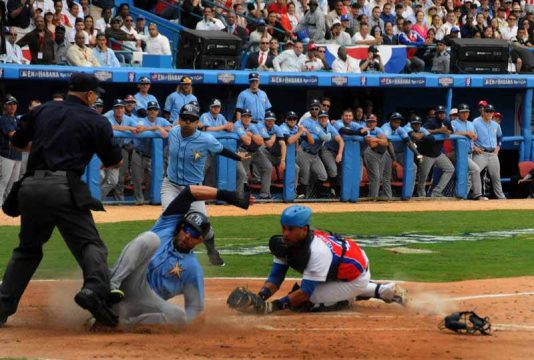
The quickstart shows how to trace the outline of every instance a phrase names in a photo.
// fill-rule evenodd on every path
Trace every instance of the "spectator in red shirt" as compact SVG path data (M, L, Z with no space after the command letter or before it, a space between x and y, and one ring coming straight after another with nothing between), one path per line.
M288 12L287 5L287 1L285 0L275 0L277 1L269 5L268 10L269 13L273 13L272 12L282 15L282 14L286 14Z

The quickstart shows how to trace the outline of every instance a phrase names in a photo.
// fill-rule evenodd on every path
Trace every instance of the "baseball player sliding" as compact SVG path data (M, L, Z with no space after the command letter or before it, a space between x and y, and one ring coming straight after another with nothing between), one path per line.
M182 325L192 321L204 309L204 280L203 271L193 250L195 246L203 242L210 232L211 226L206 215L198 211L190 211L193 202L216 199L246 209L250 206L250 196L240 197L233 191L219 190L210 187L190 185L185 187L163 212L151 230L141 234L125 246L111 271L111 291L107 302L114 305L119 315L119 324L126 325L149 324ZM178 295L184 295L185 312L180 306L165 301Z
M353 300L364 300L377 297L387 303L395 302L405 306L407 299L406 290L392 282L378 284L370 280L369 261L365 253L353 240L311 228L310 223L312 212L310 208L302 206L291 206L284 210L281 217L282 235L272 237L269 244L270 250L274 257L271 272L260 291L256 294L243 287L234 288L227 301L230 307L240 312L266 314L289 308L296 311L328 311L344 309L350 306ZM290 267L303 275L300 286L295 286L289 294L271 302L267 302L280 287Z

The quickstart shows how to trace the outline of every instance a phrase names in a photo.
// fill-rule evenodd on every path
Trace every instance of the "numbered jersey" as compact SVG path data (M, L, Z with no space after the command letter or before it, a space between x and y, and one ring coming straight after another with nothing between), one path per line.
M313 230L313 236L306 246L301 247L295 252L285 258L275 257L274 261L281 264L286 264L303 274L303 279L322 282L329 281L351 281L357 278L368 269L368 260L363 250L358 246L354 240L337 236L320 230ZM298 264L306 264L301 266Z

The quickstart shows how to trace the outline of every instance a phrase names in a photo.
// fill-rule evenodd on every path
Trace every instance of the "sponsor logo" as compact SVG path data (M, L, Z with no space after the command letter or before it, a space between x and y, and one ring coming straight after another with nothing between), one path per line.
M318 86L318 76L275 76L271 75L269 78L269 84L292 85L305 85Z
M438 84L442 87L451 87L454 83L454 79L451 77L442 77L438 78Z
M347 86L348 84L348 77L344 76L333 76L331 79L331 81L332 85L337 86Z
M393 87L424 87L426 84L426 78L420 77L412 77L408 78L400 77L399 78L395 77L380 77L380 86Z
M22 79L69 79L74 71L69 71L47 70L35 70L19 69L19 78Z
M222 73L217 75L217 79L218 83L225 84L234 84L235 82L235 75L230 73Z
M527 85L527 79L525 78L484 78L483 81L483 86L486 87L502 87L509 88L514 87L519 88L526 87Z
M174 82L172 83L180 82L183 77L186 76L192 79L193 83L202 83L204 80L204 74L198 73L193 74L175 73L150 73L150 78L152 82Z
M113 77L113 73L110 71L105 71L99 70L94 72L95 77L100 81L111 81Z

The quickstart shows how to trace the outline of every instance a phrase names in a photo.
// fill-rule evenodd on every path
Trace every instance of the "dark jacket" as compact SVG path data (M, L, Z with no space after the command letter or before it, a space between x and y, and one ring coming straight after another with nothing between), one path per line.
M258 68L259 64L259 52L251 52L249 56L247 61L246 68L249 69L254 69ZM269 68L273 68L273 62L274 56L269 52L267 56L267 59L265 63L265 66Z
M44 32L44 41L41 42L39 32L36 28L34 30L28 33L21 39L17 43L21 48L27 45L29 46L31 57L31 64L52 64L55 62L54 49L54 45L53 34L49 31L45 29ZM39 59L39 53L42 53L42 57L43 58Z
M243 42L244 43L248 42L249 36L248 30L236 24L234 30L232 34L239 37ZM229 28L229 26L228 26L222 31L228 32Z

